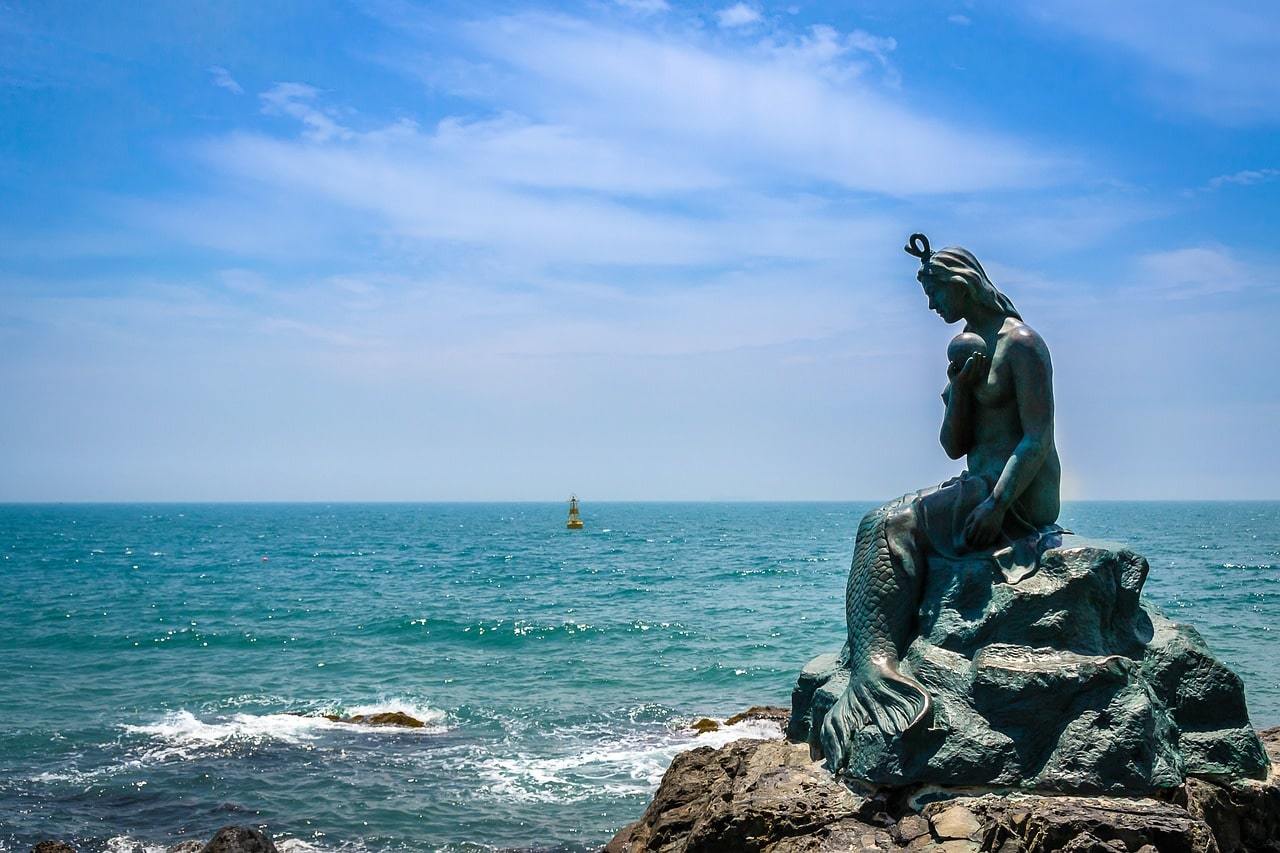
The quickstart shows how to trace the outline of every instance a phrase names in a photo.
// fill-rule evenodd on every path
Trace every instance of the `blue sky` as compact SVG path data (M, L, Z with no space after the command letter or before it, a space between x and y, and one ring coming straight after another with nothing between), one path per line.
M675 0L588 0L555 4L446 2L0 4L0 500L329 500L614 499L880 499L938 481L958 470L937 445L947 340L957 331L928 312L902 242L913 230L972 249L1053 350L1066 498L1280 498L1280 281L1275 223L1280 207L1280 11L1258 3L682 3Z

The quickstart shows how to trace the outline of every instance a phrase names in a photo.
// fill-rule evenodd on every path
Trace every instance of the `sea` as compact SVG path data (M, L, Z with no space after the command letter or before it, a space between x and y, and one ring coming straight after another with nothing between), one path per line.
M743 737L777 737L768 723L746 723L698 736L689 724L700 717L724 718L753 705L787 705L794 678L809 657L839 648L843 638L843 593L857 522L870 503L584 503L584 530L565 529L565 504L230 504L0 505L0 851L23 851L42 838L67 839L85 853L152 853L234 823L264 826L283 851L596 851L622 826L640 816L670 762L680 751ZM1256 726L1280 725L1280 502L1068 503L1060 521L1081 535L1126 542L1151 561L1146 596L1173 618L1196 626L1216 653L1242 676ZM419 729L368 728L323 717L397 710L425 722Z

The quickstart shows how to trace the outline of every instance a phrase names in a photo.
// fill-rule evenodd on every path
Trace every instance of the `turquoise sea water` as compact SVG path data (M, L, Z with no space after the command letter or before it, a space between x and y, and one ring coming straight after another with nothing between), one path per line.
M353 851L535 849L574 851L598 848L618 827L638 817L667 764L680 749L729 739L723 732L695 738L686 727L693 717L729 715L753 704L787 704L794 676L811 655L838 648L843 636L843 589L857 520L871 504L588 504L584 532L565 531L561 504L0 506L0 850L23 850L44 836L76 840L83 850L136 850L208 835L227 822L265 824L291 848ZM1152 562L1146 594L1175 619L1192 623L1245 681L1255 725L1280 725L1280 503L1079 503L1066 506L1062 523L1082 534L1127 542ZM330 723L315 715L395 708L428 720L424 731L372 730Z

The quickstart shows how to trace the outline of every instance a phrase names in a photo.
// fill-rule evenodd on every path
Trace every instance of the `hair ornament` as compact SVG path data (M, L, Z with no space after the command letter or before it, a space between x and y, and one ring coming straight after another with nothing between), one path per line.
M922 233L913 233L904 247L904 251L911 255L920 259L922 266L927 265L933 253L930 247L929 239Z

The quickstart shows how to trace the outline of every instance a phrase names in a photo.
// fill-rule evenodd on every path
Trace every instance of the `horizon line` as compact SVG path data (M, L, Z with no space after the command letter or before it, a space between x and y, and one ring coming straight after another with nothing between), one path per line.
M390 505L522 504L537 505L568 503L568 498L558 499L231 499L75 499L0 500L0 507L29 506L185 505ZM579 497L579 503L610 504L810 504L884 503L884 499L854 498L795 498L773 499L749 498L706 498L648 499L613 498L584 501ZM1062 500L1063 505L1081 503L1280 503L1280 497L1213 497L1209 498L1075 498Z

